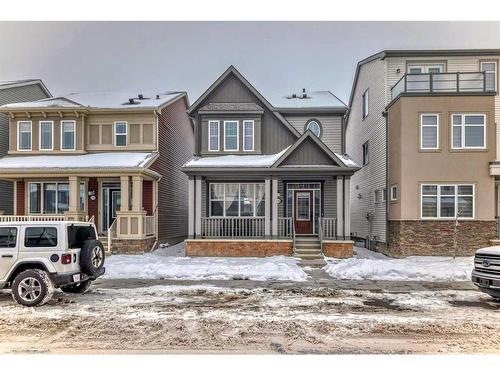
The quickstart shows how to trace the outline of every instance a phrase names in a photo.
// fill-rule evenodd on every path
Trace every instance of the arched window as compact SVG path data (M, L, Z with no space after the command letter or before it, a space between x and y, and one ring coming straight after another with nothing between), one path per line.
M307 124L306 125L306 130L310 130L318 137L320 137L321 133L321 126L318 120L309 120Z

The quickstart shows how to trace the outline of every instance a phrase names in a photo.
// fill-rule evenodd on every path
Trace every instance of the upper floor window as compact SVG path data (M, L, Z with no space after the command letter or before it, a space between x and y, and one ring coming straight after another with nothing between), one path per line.
M369 144L367 140L362 146L362 164L363 166L367 164L368 164L369 160Z
M497 62L495 61L489 61L491 62L483 61L485 62L481 62L481 71L485 73L486 85L486 89L489 90L497 90Z
M486 116L483 114L452 114L452 149L463 149L486 148Z
M224 151L239 151L239 140L238 121L224 121Z
M439 118L437 114L422 114L420 118L420 148L425 150L428 149L439 149Z
M18 121L17 125L18 129L18 150L23 151L31 151L32 147L32 122L30 121Z
M374 192L374 203L378 204L383 203L387 202L386 201L387 192L385 188L383 189L376 189Z
M209 121L208 151L219 151L219 140L220 122L218 121Z
M397 189L397 185L395 184L390 186L390 200L393 201L397 201L397 194L398 196Z
M52 151L53 149L53 121L40 121L39 124L39 149L42 151Z
M116 121L114 125L114 136L115 146L120 146L118 147L127 146L128 142L128 123L124 121Z
M413 74L435 73L440 73L444 72L444 68L445 68L444 64L437 64L433 63L435 64L409 64L408 67L408 73Z
M311 120L307 123L306 128L306 130L309 130L318 137L320 137L321 133L321 128L320 123L316 120Z
M474 185L444 185L426 184L421 186L421 218L448 219L452 219L457 217L462 218L474 218Z
M243 150L246 151L254 151L254 121L252 120L246 120L244 121L243 122Z
M73 120L61 120L61 150L75 151L76 143L76 122Z
M368 89L363 93L362 100L362 114L363 118L367 117L369 112L369 91Z

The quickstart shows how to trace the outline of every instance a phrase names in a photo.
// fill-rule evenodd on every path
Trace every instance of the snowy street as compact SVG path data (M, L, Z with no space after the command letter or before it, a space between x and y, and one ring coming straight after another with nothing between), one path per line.
M500 333L499 304L463 282L457 290L443 289L439 283L339 281L336 288L313 287L311 283L240 281L191 282L160 280L105 280L98 281L86 295L70 295L58 293L49 304L38 308L24 308L16 304L7 291L0 292L0 353L37 352L64 353L154 353L158 352L183 353L458 353L500 352Z

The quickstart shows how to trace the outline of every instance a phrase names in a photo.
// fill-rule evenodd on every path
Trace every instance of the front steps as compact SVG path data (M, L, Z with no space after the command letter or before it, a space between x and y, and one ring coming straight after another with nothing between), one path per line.
M295 249L294 256L301 258L303 260L312 260L323 259L323 254L321 249L321 245L320 241L318 237L297 237L295 243Z

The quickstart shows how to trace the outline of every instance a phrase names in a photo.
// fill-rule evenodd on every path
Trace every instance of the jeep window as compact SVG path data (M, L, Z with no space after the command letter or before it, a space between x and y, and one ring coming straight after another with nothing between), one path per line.
M17 237L17 228L7 227L3 227L5 228L0 228L0 248L14 248L16 247Z
M25 231L25 247L53 247L57 246L57 228L53 227L28 227Z
M88 240L96 240L96 234L93 226L78 226L72 225L67 227L68 239L68 248L73 249L82 248L85 241Z

